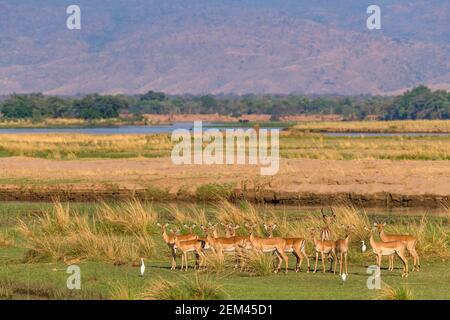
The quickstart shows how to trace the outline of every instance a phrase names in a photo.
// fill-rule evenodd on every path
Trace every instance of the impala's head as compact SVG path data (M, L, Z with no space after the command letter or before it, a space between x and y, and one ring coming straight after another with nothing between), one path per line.
M221 224L225 229L227 237L228 236L235 236L236 234L236 230L241 227L238 225L234 225L232 222L226 223L221 222Z
M265 231L266 230L269 234L269 236L272 236L273 235L273 231L277 228L277 225L275 224L264 224Z
M157 226L161 227L162 231L166 231L166 228L170 225L167 223L165 224L157 223Z
M247 223L245 223L245 227L250 231L251 234L257 226L257 224Z
M329 226L336 220L336 216L333 209L331 207L331 215L326 215L322 207L321 211L322 215L322 217L323 221L327 227Z
M194 229L196 226L197 225L193 224L190 226L186 224L184 224L184 228L188 229L190 234L192 234L194 230Z
M385 225L386 225L385 221L384 223L374 223L374 226L378 231L380 233L382 232Z

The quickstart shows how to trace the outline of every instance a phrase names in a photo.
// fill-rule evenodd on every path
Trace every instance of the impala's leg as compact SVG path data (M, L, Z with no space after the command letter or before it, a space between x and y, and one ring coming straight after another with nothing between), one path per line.
M171 270L175 270L176 268L176 250L173 246L169 246L171 251L172 259Z
M198 268L199 269L200 269L199 264L199 254L196 252L194 252L195 257L195 261L194 270Z
M316 252L316 256L315 263L314 271L312 272L316 273L317 269L318 259L319 254L320 253Z
M276 268L274 272L274 273L278 273L281 269L282 259L281 255L276 251L278 250L274 251L275 254L278 260L278 263Z
M339 274L342 275L343 258L343 253L341 251L339 259Z
M322 272L325 273L325 265L324 258L324 254L325 253L321 252L322 267Z
M307 273L311 272L310 271L310 265L309 258L305 252L304 247L302 247L302 252L301 250L302 255L306 258L307 264L307 269L308 267Z
M334 268L333 273L336 274L337 264L337 256L334 250L332 250L332 255L334 262Z
M181 269L179 270L183 271L184 261L184 252L182 252L181 259L182 257L181 262Z
M407 260L404 255L404 252L402 252L398 251L397 254L402 261L403 263L404 268L403 269L402 277L407 277L408 275L408 264Z
M283 258L283 259L285 263L285 272L287 275L288 271L288 259L289 259L287 255L286 255L282 249L277 253ZM281 257L280 259L280 268L281 266Z
M419 269L419 257L415 249L415 246L416 242L411 243L413 244L408 244L408 246L407 248L410 254L413 258L413 266L412 271L418 271Z
M299 272L301 268L302 260L303 262L303 257L300 252L299 252L295 250L294 250L293 254L296 258L296 263L295 272Z
M348 276L348 270L347 257L348 253L346 251L344 254L344 261L345 259L344 264L345 268L345 272Z

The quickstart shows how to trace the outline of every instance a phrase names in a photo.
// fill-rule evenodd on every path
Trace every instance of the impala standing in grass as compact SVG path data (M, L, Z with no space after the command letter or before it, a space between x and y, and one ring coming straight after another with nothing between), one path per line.
M252 225L246 224L246 227L249 228L250 232L249 240L253 249L265 253L270 252L274 252L277 254L279 261L278 265L275 271L276 274L281 270L282 258L285 263L285 273L289 272L288 271L288 256L283 252L286 247L286 240L282 238L278 237L270 238L262 238L254 236L254 230L257 226L256 224Z
M382 256L391 256L395 254L400 258L404 266L403 270L402 277L408 277L408 262L405 256L406 248L406 243L400 240L388 241L389 242L379 241L375 241L373 237L373 232L377 229L375 225L375 228L371 229L366 228L366 230L370 232L370 244L374 253L376 254L376 261L379 268L381 268L381 262Z
M409 235L391 234L387 234L384 232L384 228L386 225L386 223L375 223L374 225L377 229L379 233L381 240L386 242L389 241L403 241L406 245L407 250L413 258L413 266L412 271L419 271L420 267L420 263L419 256L416 250L417 239L413 236ZM393 255L390 262L390 266L393 270Z
M181 241L179 237L180 235L176 233L174 240L176 247L180 250L182 254L181 270L182 272L185 265L185 271L189 270L188 269L188 261L187 252L194 252L194 254L200 258L199 269L203 266L205 266L206 259L205 255L203 251L203 241L199 241L198 239L190 240L185 240Z
M338 239L336 242L336 253L339 258L340 263L339 268L339 274L342 275L343 263L344 265L344 273L348 275L347 254L348 256L349 242L350 235L349 237L350 229L354 227L352 226L343 226L345 231L345 235L343 239Z
M306 259L308 268L307 270L308 274L310 270L310 264L309 259L305 251L306 240L302 238L282 238L286 241L286 245L284 251L286 253L291 253L295 256L297 260L296 265L295 272L299 272L304 258ZM264 224L264 227L269 234L269 238L273 238L273 230L275 230L277 226L276 224Z
M311 233L313 239L315 254L316 255L314 273L316 273L317 269L318 260L319 254L320 252L322 263L322 272L325 273L325 255L331 255L334 262L334 269L333 273L336 273L337 260L336 253L336 242L331 240L317 240L315 236L316 230L312 228ZM330 261L330 270L331 272L332 265L332 261Z
M235 269L241 265L240 258L242 255L241 251L243 250L244 244L244 239L241 237L215 237L216 231L216 225L212 225L209 229L204 226L201 228L208 234L206 239L213 252L219 255L219 258L223 260L224 258L224 253L229 252L235 253L236 261L235 265Z
M163 239L166 244L167 244L171 251L172 258L171 265L171 270L175 270L176 268L176 250L177 248L175 242L175 237L174 235L170 235L168 234L166 229L169 225L168 223L164 224L157 223L157 226L161 227L163 233L162 234ZM190 233L190 234L183 235L179 235L177 236L179 241L197 240L198 236L194 234Z

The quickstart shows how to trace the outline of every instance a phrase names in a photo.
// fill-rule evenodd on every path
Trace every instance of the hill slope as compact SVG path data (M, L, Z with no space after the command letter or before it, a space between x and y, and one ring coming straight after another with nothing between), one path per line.
M13 1L1 2L0 10L0 93L41 91L50 94L69 94L95 92L106 93L140 93L150 90L158 90L170 93L339 93L344 94L393 92L422 83L450 89L449 2L440 0L422 1L380 1L383 17L383 30L371 32L365 28L365 7L356 0L341 2L316 1L228 0L215 1L197 0L188 1L174 0L165 2L137 0L122 2L107 0L78 0L82 10L82 31L70 31L65 28L65 11L68 1L44 0L38 2L25 0L17 4Z

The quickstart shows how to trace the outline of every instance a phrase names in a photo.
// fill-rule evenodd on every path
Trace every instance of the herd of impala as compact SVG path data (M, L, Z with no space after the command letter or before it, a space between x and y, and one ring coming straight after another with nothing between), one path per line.
M178 249L182 255L181 270L188 270L188 252L194 252L196 259L196 267L206 267L206 251L212 251L222 259L225 253L234 253L236 263L234 268L243 268L244 263L242 259L246 251L252 250L264 253L274 253L278 259L278 263L274 273L280 272L283 260L286 274L288 270L288 253L293 254L296 259L295 271L299 273L304 258L307 263L307 273L310 269L310 264L308 256L305 251L306 239L302 238L295 238L273 237L273 231L278 227L274 224L263 224L268 236L263 238L255 235L256 224L245 224L249 234L248 236L236 236L236 230L241 226L230 223L220 223L225 229L225 236L218 236L218 224L211 224L199 226L207 236L202 237L194 233L195 224L191 226L185 225L189 233L182 234L178 231L167 230L168 224L157 224L162 230L162 236L171 251L171 269L176 270L176 254ZM315 259L314 274L317 270L319 254L322 262L322 272L325 272L325 259L330 259L330 272L336 273L337 263L339 259L339 274L346 276L348 272L347 257L349 251L350 235L353 225L342 226L345 232L344 237L337 240L332 240L331 224L336 222L336 214L327 215L322 212L324 226L320 229L310 229L313 246L315 253ZM403 264L402 277L408 277L408 262L405 254L407 250L412 257L414 265L412 271L419 270L419 257L416 251L417 238L410 235L388 234L384 232L385 223L375 223L373 228L364 227L370 234L369 243L376 257L376 263L380 268L382 256L389 256L389 271L393 270L394 255L398 256ZM379 231L380 241L376 241L373 236L374 231ZM365 252L364 239L362 248ZM315 236L320 233L319 239Z

